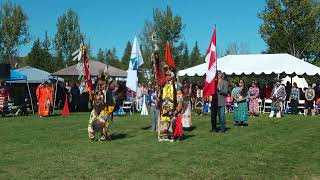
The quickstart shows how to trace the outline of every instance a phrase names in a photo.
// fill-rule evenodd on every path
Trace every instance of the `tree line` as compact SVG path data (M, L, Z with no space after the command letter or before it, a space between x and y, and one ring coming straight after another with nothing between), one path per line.
M80 31L79 16L74 10L70 9L58 18L56 24L56 33L53 37L49 37L46 31L42 38L39 37L32 39L29 32L28 17L21 6L7 1L0 6L0 62L4 62L11 63L13 66L17 64L24 64L51 72L56 71L64 67L78 63L72 60L72 54L79 46L83 39L89 50L90 58L124 70L128 68L132 45L132 41L128 41L124 50L122 57L118 57L116 48L110 48L100 47L96 55L91 54L89 38ZM319 1L313 0L267 0L265 7L257 16L262 20L259 31L262 38L267 43L267 49L262 53L288 53L299 58L309 61L320 66L320 5ZM141 69L152 69L150 59L152 48L151 34L155 32L158 36L160 52L160 59L164 58L165 42L170 42L177 70L183 69L200 64L204 62L204 54L201 54L197 41L190 50L184 39L184 30L186 26L183 22L183 18L175 14L171 8L167 6L166 10L157 8L153 10L152 19L145 22L140 38L142 55L144 59L144 63ZM249 52L245 45L238 43L232 43L223 51L218 51L220 55L237 54L244 54ZM33 40L33 45L30 51L26 57L20 58L18 52L18 48Z

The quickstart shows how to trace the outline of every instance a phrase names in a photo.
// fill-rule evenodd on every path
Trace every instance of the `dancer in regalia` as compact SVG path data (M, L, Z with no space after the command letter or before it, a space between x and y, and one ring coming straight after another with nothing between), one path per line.
M274 117L275 114L277 118L280 118L282 115L284 111L284 102L286 98L286 93L284 85L280 84L280 82L276 82L276 83L273 88L271 95L272 101L272 107L271 112L269 116L270 117Z
M38 113L40 117L46 117L50 116L50 106L52 106L53 102L53 93L49 86L47 81L44 82L44 83L38 86L36 90L36 94L38 102Z
M98 131L101 134L100 141L111 140L111 139L108 132L110 119L112 118L112 114L114 106L110 105L109 107L107 103L107 94L108 84L106 80L107 76L103 75L100 75L98 83L94 94L93 109L92 109L88 125L88 135L90 140L93 141L95 140L95 135Z
M174 101L175 96L174 94L175 88L173 79L174 75L174 73L168 70L166 73L166 84L163 86L162 91L161 111L159 133L159 141L169 141L171 137L172 129L172 121L174 116L175 106L175 99Z

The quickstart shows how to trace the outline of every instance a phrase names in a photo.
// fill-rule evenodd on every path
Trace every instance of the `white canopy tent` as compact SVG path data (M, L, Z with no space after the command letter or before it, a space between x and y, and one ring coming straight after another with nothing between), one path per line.
M54 79L49 72L44 71L33 67L27 66L16 70L18 72L22 74L26 75L29 83L35 83L40 84L47 80ZM58 81L63 82L64 82L64 79L62 78L58 78Z
M304 77L301 78L297 76L290 78L292 77L286 76L286 77L281 79L281 83L284 84L286 84L287 81L291 83L291 84L295 82L297 83L297 87L302 88L308 87L308 84Z
M266 74L273 74L271 73L279 74L284 73L288 75L296 74L297 75L301 75L305 74L310 75L320 75L320 68L316 66L295 57L288 54L253 54L249 55L230 55L217 59L217 69L220 70L228 75L233 75L231 74L239 75L243 74L247 75L254 74L259 75L263 73ZM207 72L208 68L208 62L202 64L182 70L178 71L178 76L196 76L194 75L203 76Z

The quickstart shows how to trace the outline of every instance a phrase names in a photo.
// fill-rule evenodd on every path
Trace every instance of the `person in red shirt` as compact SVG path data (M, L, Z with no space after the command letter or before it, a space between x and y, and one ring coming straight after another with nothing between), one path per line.
M0 83L0 111L2 115L3 116L4 116L7 110L8 106L8 102L10 98L9 96L9 92L6 86L5 87L5 83L6 82L2 81Z

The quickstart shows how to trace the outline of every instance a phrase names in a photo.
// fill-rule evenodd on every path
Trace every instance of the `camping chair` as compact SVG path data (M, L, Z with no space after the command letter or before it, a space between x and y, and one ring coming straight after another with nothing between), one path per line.
M123 105L122 108L125 112L125 110L129 110L129 111L132 116L132 110L131 112L132 106L132 102L130 101L123 101Z
M264 104L263 113L270 112L271 112L272 104L272 100L270 99L265 99ZM266 111L266 110L270 110L271 111Z

